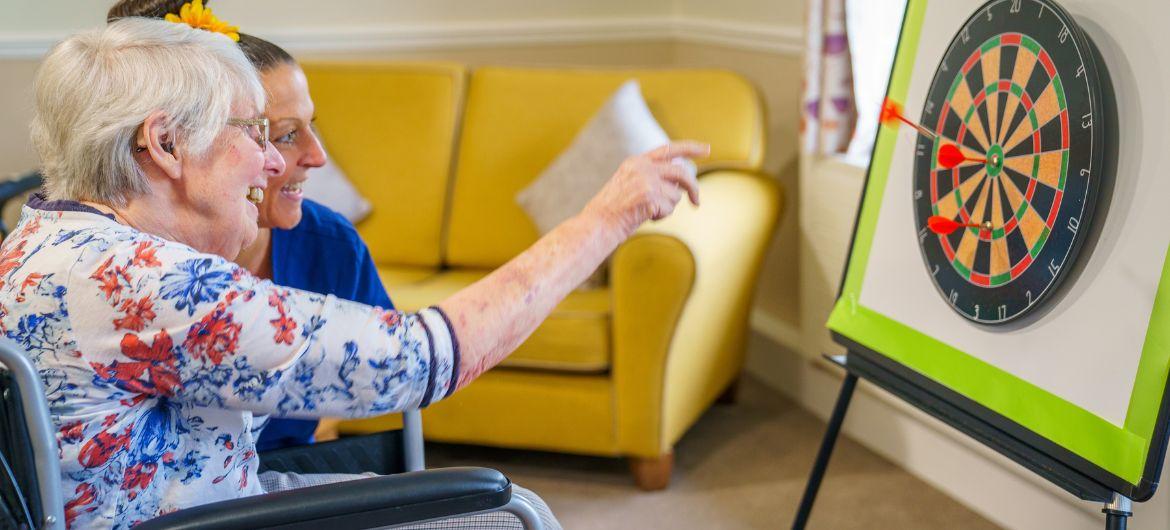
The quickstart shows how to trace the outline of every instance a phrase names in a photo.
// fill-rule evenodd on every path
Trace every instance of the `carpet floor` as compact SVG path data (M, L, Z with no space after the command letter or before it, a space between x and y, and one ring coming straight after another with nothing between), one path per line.
M674 475L666 491L642 492L634 487L625 460L433 443L427 443L427 467L475 465L500 469L514 481L542 495L566 529L789 529L826 424L764 385L745 376L736 405L714 405L676 445ZM922 481L845 436L839 442L808 526L808 529L909 529L983 530L998 527Z

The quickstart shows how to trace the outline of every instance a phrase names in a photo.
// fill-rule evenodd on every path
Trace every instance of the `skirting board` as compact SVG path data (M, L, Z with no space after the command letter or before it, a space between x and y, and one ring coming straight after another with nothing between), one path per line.
M1036 529L1089 530L1103 527L1104 519L1099 506L1081 501L1035 476L1016 464L964 437L940 422L887 395L863 381L853 398L844 429L845 434L997 524L1010 529ZM750 340L746 370L822 419L827 418L836 399L843 374L838 370L811 358L793 352L755 331ZM1135 516L1130 526L1137 529L1170 528L1170 495L1163 490L1147 503L1135 504ZM834 480L832 464L822 488L831 488ZM818 504L817 509L849 509ZM810 466L814 455L809 453ZM799 499L790 499L794 506ZM815 526L815 508L812 517Z

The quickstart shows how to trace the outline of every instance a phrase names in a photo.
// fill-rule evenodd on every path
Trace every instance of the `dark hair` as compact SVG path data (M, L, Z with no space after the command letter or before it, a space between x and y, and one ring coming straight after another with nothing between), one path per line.
M108 10L107 22L112 22L118 19L127 17L164 18L166 14L171 13L178 14L183 4L187 3L187 0L120 0Z
M266 40L244 33L240 33L239 45L245 55L257 70L263 72L284 64L296 64L295 60L289 53L279 46Z
M295 59L284 49L266 40L248 34L240 33L239 46L249 60L256 69L262 72L284 64L296 64ZM107 22L112 22L120 18L131 17L141 17L163 19L167 13L178 14L183 4L190 0L120 0L111 7L107 15ZM208 4L211 0L204 0L204 5Z

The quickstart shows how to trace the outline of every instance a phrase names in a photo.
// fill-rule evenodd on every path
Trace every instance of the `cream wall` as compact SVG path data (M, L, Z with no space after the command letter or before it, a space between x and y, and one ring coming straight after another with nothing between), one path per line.
M216 0L211 4L224 18L286 46L302 58L378 58L396 60L451 60L469 64L566 65L605 67L721 67L739 72L758 86L767 108L768 155L765 170L785 184L787 209L761 275L752 322L756 331L749 349L749 369L823 417L829 414L840 374L811 359L820 353L840 350L829 339L823 325L833 301L849 242L857 200L864 178L863 169L838 159L797 160L797 140L804 0L478 0L345 0L339 3L302 0ZM1101 520L1096 507L1081 503L927 417L863 384L845 429L853 437L1003 525L1012 528L1093 528ZM0 124L0 175L34 167L36 161L27 143L27 124L31 115L31 85L38 58L49 45L69 32L101 23L103 9L79 10L78 5L107 5L103 2L68 0L5 0L6 17L0 17ZM1155 505L1141 506L1135 527L1167 527L1167 495L1163 493Z
M464 0L347 0L341 10L337 3L303 0L213 0L210 4L222 18L287 47L302 58L443 59L471 64L560 65L623 67L725 67L742 73L760 89L768 110L768 154L764 167L788 189L786 214L761 277L755 320L791 335L799 327L796 204L797 193L795 135L798 119L800 50L804 3L800 0L702 2L691 0L483 0L475 3ZM50 45L72 32L102 23L105 9L80 9L74 0L7 0L14 16L0 18L0 118L11 127L0 128L0 176L28 170L37 164L27 139L36 60Z
M683 16L709 18L718 20L744 22L754 24L781 26L803 26L805 14L804 2L760 0L674 0L673 7L675 13Z
M206 3L225 19L261 34L275 28L286 30L363 26L373 23L450 23L465 22L535 20L563 18L604 18L642 16L653 16L672 11L672 0L596 0L580 1L558 0L344 0L331 2L316 0L211 0ZM105 11L114 1L72 0L5 0L4 9L10 16L0 17L0 34L11 33L25 34L70 32L97 24L104 20Z

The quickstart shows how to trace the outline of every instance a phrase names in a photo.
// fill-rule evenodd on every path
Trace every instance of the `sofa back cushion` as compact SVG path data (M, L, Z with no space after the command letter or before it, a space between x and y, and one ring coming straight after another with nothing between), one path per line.
M456 267L498 267L537 240L539 232L515 201L515 194L536 178L572 141L576 134L625 80L638 79L651 112L671 138L704 140L712 144L712 156L701 166L758 169L763 157L763 116L757 91L740 76L722 70L597 70L497 68L477 68L471 76L460 141L446 245L446 262Z
M464 94L466 75L464 66L442 63L304 63L304 67L318 116L317 125L329 154L372 205L371 214L357 226L376 263L383 264L437 267L442 263L441 240L446 203L450 190L450 170L457 126Z

